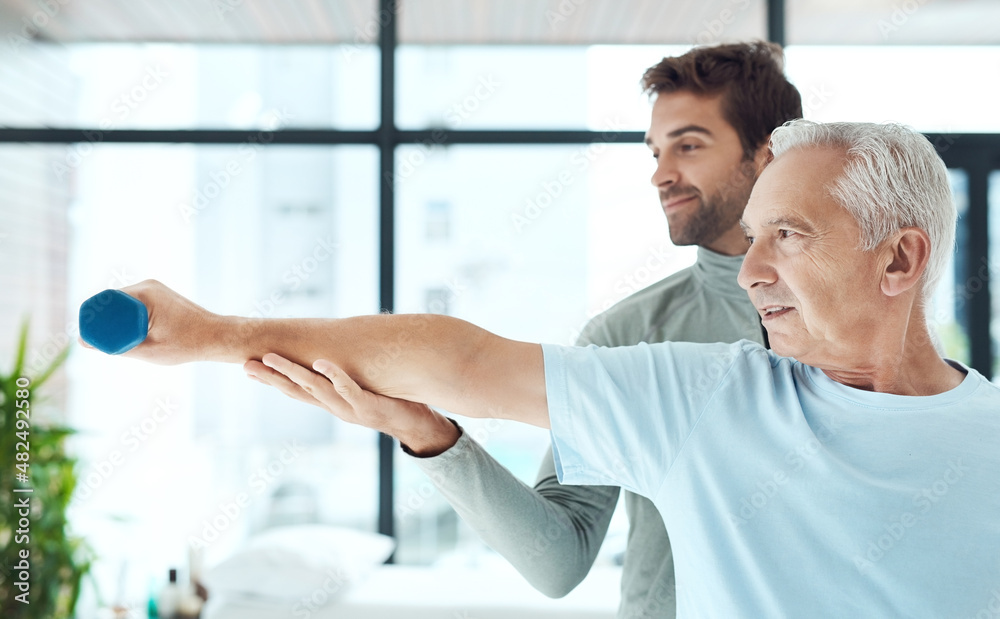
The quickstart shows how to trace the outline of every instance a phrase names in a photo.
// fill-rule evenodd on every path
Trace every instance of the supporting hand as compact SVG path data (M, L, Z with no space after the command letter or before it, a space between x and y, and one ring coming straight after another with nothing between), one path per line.
M390 435L398 439L419 456L437 455L453 446L461 433L450 421L426 405L379 395L365 390L341 369L329 361L321 359L312 364L315 372L273 353L267 353L262 361L250 360L243 367L251 379L276 388L289 397L325 409L346 422L365 426Z

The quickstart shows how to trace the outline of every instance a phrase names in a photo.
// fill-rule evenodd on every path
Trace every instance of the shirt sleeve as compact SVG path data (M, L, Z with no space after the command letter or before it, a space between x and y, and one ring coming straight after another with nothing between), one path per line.
M646 497L655 496L703 412L731 371L742 350L742 344L701 344L668 342L614 348L543 345L546 387L555 465L560 482L571 484L617 485Z
M554 475L541 477L535 489L528 487L486 452L484 448L463 431L457 443L441 454L426 458L408 456L429 478L462 518L495 550L510 562L536 589L551 597L563 597L585 578L596 557L617 503L619 492L618 487L564 486L557 483ZM407 501L402 501L396 516L405 515L412 509ZM552 468L551 456L546 454L547 463L542 466L543 473Z

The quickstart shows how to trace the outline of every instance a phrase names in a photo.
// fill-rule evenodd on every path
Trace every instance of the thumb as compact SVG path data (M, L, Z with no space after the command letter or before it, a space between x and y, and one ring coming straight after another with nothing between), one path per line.
M335 364L326 360L320 359L313 363L313 369L327 377L331 382L339 395L349 404L353 406L361 401L363 392L359 385L345 372Z

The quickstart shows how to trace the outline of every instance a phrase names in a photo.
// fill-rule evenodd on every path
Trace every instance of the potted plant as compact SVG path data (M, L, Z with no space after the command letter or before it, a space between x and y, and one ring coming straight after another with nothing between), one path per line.
M41 388L66 359L70 348L63 349L47 367L35 376L26 375L25 361L29 324L26 319L21 328L13 367L7 375L0 371L0 615L6 619L50 618L61 619L73 616L83 577L91 568L90 551L81 539L68 535L66 513L77 479L76 459L66 454L65 439L74 432L68 427L43 423L37 415L36 403L43 401ZM21 514L25 503L30 504L28 527L24 528ZM29 588L25 597L24 585L17 585L28 575Z

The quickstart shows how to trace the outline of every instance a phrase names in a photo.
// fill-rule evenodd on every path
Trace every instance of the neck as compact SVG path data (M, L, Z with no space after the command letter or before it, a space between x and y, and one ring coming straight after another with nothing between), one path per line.
M874 339L864 344L867 355L857 357L866 361L848 368L823 368L824 373L834 381L860 389L883 393L914 396L927 396L942 393L955 388L964 380L965 374L946 362L940 355L934 345L922 311L915 307L901 337Z

